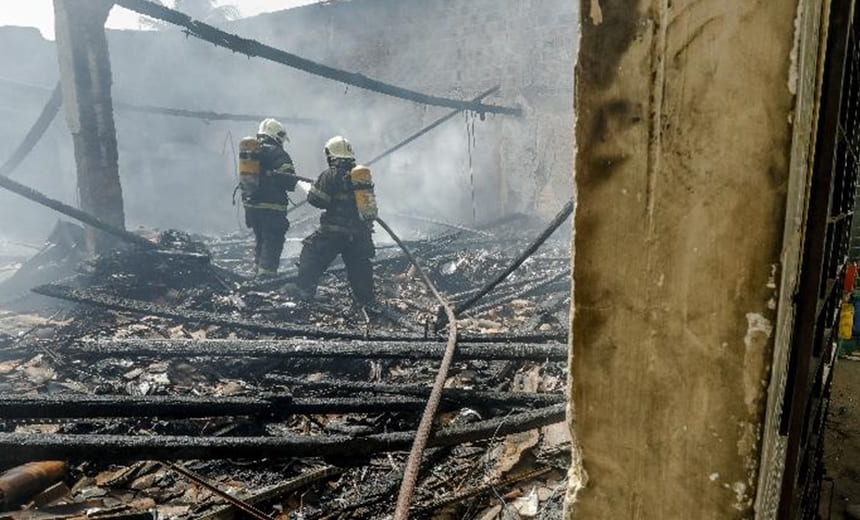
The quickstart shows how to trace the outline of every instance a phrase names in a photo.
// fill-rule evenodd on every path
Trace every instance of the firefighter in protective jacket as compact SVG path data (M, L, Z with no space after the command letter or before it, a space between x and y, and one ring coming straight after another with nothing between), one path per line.
M289 140L282 124L274 119L266 119L260 123L256 138L244 138L240 144L240 186L245 215L246 225L255 232L255 260L256 274L261 277L276 276L284 245L286 232L289 228L287 213L289 200L286 192L296 190L297 180L292 160L284 148L284 142Z
M357 166L351 144L344 137L338 136L327 141L324 149L329 167L318 179L308 194L308 202L324 211L320 219L320 228L303 241L297 285L301 296L311 299L315 293L319 280L333 260L340 254L345 264L354 299L360 305L367 306L374 302L373 273L371 260L376 254L371 235L377 210L369 168L362 166Z

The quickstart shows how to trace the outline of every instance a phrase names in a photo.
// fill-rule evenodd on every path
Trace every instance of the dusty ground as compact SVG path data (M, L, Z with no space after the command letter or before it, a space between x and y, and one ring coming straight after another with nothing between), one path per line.
M825 455L826 477L833 480L822 482L822 518L840 519L849 517L845 516L845 509L850 504L860 504L860 362L841 358L836 365L832 390L832 398L825 440ZM829 511L831 492L832 488L832 511Z

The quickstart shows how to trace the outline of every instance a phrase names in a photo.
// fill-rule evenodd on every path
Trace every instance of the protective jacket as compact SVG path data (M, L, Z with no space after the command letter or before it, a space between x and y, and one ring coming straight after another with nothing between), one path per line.
M287 192L295 190L297 183L294 166L291 158L281 145L263 136L259 153L261 173L259 187L251 193L242 193L242 200L245 208L264 209L277 211L286 213L288 206L288 197Z
M280 144L269 138L263 136L259 138L261 145L258 155L260 163L260 177L259 184L251 193L243 192L242 199L245 210L246 225L254 230L255 238L254 260L257 274L263 276L272 276L277 273L289 223L287 219L288 199L287 192L295 190L297 183L293 164L289 155Z
M374 300L372 259L376 255L371 235L373 224L362 219L358 212L354 190L349 179L349 174L355 164L349 161L344 161L322 173L308 194L309 204L324 210L320 220L320 229L303 241L297 285L302 296L311 297L315 294L318 283L327 268L339 254L343 259L354 298L360 304L369 306Z
M351 162L342 162L323 172L313 186L308 194L308 201L311 205L324 210L320 218L320 231L324 233L329 232L337 232L351 234L369 234L372 230L372 223L364 221L359 215L356 205L354 190L349 179L349 174L355 164Z

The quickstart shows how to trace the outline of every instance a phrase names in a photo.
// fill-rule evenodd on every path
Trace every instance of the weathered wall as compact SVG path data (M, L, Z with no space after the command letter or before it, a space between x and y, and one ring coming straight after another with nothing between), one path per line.
M484 209L485 219L513 211L554 214L565 201L571 182L566 174L573 151L568 137L572 130L573 65L577 18L577 2L565 0L451 0L432 2L417 0L365 0L315 5L271 15L265 21L252 19L236 25L239 31L276 44L282 44L347 69L359 69L372 76L442 95L469 97L499 84L502 93L495 102L522 105L527 116L521 120L499 117L485 124L478 123L476 133L488 150L477 177L485 179L484 191L499 204L495 211ZM413 106L410 111L388 119L412 120L403 129L388 129L382 120L377 131L394 143L414 124L416 116L428 122L437 116ZM391 101L372 94L360 96L384 115L392 111ZM427 155L447 166L442 155L451 151L447 145ZM409 190L408 183L397 191Z
M472 190L474 184L477 221L485 221L507 212L554 214L570 191L569 160L571 154L573 64L577 2L565 0L447 0L435 2L416 0L354 0L326 3L255 17L230 24L227 29L332 65L430 93L467 98L498 84L502 90L490 102L523 105L527 116L521 119L493 116L475 123L474 182L470 178L467 124L461 116L375 168L382 208L395 212L412 212L470 223L473 217ZM385 149L446 112L363 91L257 59L250 59L196 40L171 27L159 32L109 31L116 101L230 112L290 114L321 119L320 126L290 126L292 142L288 147L301 174L314 175L323 167L322 143L336 132L351 137L360 156L367 157ZM129 225L167 226L203 231L229 231L237 228L229 200L234 185L232 149L224 143L255 131L253 123L203 122L118 111L117 118L121 171ZM50 87L57 76L53 45L19 29L2 28L0 42L17 52L0 55L1 76ZM30 96L0 84L0 111L15 111L15 122L0 128L0 158L10 152L36 116L46 94L36 92ZM73 168L60 173L40 159L56 152L41 149L23 165L19 178L67 200L74 200ZM7 196L0 193L0 218L26 213L25 222L38 222L42 232L52 220L41 209L7 204ZM70 145L61 149L61 165L71 164ZM64 128L53 127L51 139L65 140ZM32 62L22 63L18 55L34 56ZM45 182L35 177L61 176Z
M773 341L772 337L789 186L797 187L791 172L794 95L797 87L795 37L798 2L750 2L745 0L661 1L590 0L583 3L581 49L577 72L577 128L574 311L572 326L572 427L580 442L588 486L570 499L567 515L572 518L751 518L753 514Z

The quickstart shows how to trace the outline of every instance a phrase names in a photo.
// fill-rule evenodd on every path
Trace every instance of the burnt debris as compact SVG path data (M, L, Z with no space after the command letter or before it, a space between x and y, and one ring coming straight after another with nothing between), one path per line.
M290 270L266 286L231 270L247 252L241 239L193 237L176 231L145 236L154 247L114 252L79 264L72 277L39 288L37 292L77 303L31 325L10 331L0 353L0 451L6 465L38 459L68 460L70 468L57 497L42 507L84 508L84 504L108 512L123 503L123 514L146 515L155 509L179 518L226 518L284 513L284 518L381 518L393 512L407 457L445 347L445 337L434 332L437 301L400 250L381 244L376 268L380 308L363 311L351 304L345 272L335 267L325 277L319 297L311 303L296 300L284 286L293 278ZM524 512L537 502L548 512L560 509L569 440L565 424L566 328L569 265L566 241L548 241L476 306L457 318L460 333L421 461L408 518L424 518L441 511L474 511L494 506L496 489ZM522 217L515 225L485 226L480 236L465 230L406 241L432 284L454 305L472 298L524 251L543 226Z

